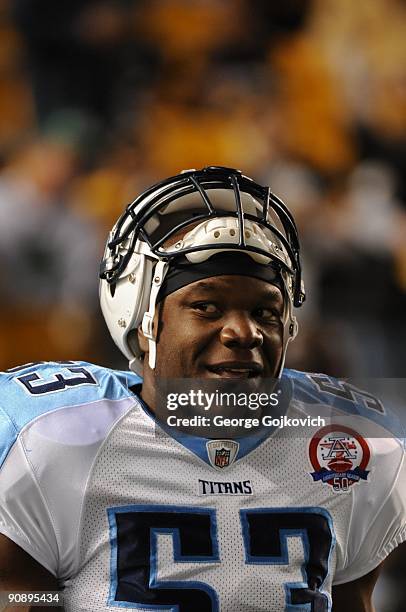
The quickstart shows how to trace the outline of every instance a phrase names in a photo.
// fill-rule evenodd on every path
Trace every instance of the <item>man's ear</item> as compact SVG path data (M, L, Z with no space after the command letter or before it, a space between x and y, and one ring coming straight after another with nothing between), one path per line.
M139 347L144 354L148 352L148 341L144 334L142 330L142 326L140 325L137 330Z
M148 340L145 336L142 330L142 324L136 330L132 330L129 335L129 342L131 346L131 341L130 334L134 334L137 333L138 341L139 346L141 351L145 356L149 351ZM153 332L158 329L158 335L162 327L162 324L160 320L160 315L162 302L157 305L154 318L152 325ZM159 339L157 334L156 341L157 343Z
M148 348L148 342L144 335L142 331L141 325L138 329L133 329L129 332L127 337L127 341L131 349L135 355L139 354L141 349L141 353L145 353Z

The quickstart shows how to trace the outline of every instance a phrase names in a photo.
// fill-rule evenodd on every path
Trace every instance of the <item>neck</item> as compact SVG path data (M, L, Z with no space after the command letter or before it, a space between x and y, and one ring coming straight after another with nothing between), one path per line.
M156 409L156 393L157 387L154 374L145 363L144 370L143 383L141 392L141 396L142 400L146 403L149 408L151 412L155 413Z

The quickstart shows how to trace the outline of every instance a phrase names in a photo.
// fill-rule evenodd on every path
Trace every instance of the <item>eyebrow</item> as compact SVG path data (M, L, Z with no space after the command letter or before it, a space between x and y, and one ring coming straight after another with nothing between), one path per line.
M259 295L259 299L273 299L278 298L283 300L283 296L281 290L275 285L269 283L265 288L260 290ZM217 285L216 286L209 282L205 280L195 282L190 288L191 291L201 291L209 293L217 292L217 291L222 288Z
M213 284L203 280L202 281L198 281L195 283L194 284L193 288L201 290L208 291L216 290L218 287L213 286Z

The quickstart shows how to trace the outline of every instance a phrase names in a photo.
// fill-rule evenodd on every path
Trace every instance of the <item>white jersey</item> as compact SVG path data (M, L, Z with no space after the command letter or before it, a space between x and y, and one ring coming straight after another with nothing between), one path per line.
M142 382L134 373L114 371L83 362L29 364L0 375L0 530L58 578L64 593L65 610L74 612L125 609L149 612L178 611L264 612L330 610L332 585L353 581L373 570L406 536L406 485L403 442L386 430L386 417L369 402L369 409L329 377L285 370L282 379L290 394L286 417L302 417L324 404L334 405L337 414L332 426L315 427L310 437L287 436L287 428L230 441L212 441L191 436L174 437L163 431L133 389ZM356 424L366 420L370 412L383 437L364 438ZM352 414L351 428L340 423L340 415Z

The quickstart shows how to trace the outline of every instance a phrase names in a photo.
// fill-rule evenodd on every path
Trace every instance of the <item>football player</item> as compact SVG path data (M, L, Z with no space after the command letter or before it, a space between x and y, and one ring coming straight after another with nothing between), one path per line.
M289 210L271 191L235 170L219 166L184 172L150 187L128 206L110 234L101 268L100 300L112 338L129 361L129 372L116 371L83 362L31 363L2 373L0 385L0 577L2 591L63 591L65 611L115 610L120 607L142 611L301 612L365 612L373 610L371 596L382 562L406 537L406 491L404 454L401 440L392 435L386 414L377 401L330 377L284 369L285 352L298 331L294 309L304 302L297 231ZM283 394L282 411L288 418L311 416L327 406L333 417L327 426L310 426L310 436L293 437L280 427L263 427L243 435L194 435L167 426L157 409L166 381L187 379L259 388L261 383L274 378ZM381 435L367 438L361 428L365 422L373 421Z

